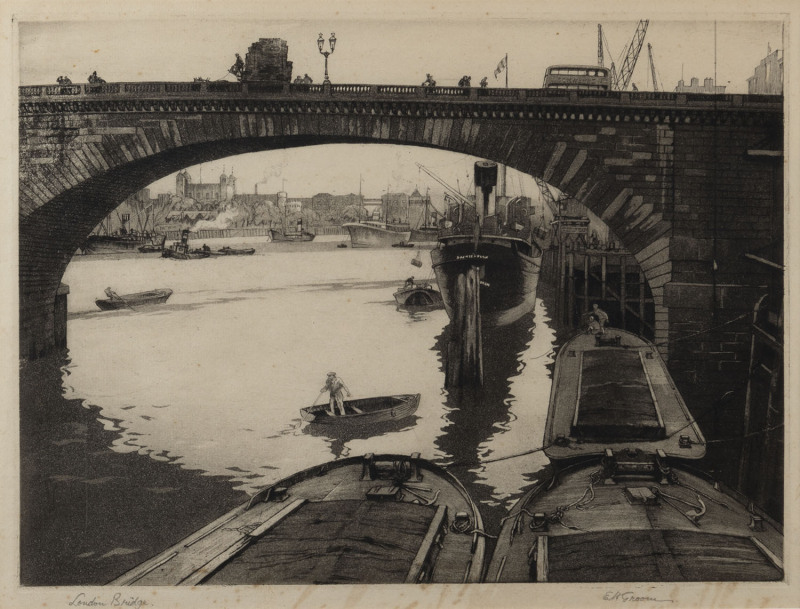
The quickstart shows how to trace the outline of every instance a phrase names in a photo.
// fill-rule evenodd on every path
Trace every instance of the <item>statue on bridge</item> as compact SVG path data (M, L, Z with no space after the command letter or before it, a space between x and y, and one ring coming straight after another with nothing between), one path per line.
M91 84L103 84L107 82L102 78L98 76L96 71L92 71L94 72L88 77L88 82Z
M480 82L480 87L483 88L487 88L488 86L488 77L483 77L481 81Z
M57 79L57 83L60 85L71 85L72 83L71 79L70 79L66 76L59 76Z
M294 84L300 84L309 85L313 83L313 80L306 72L303 77L302 77L298 75L295 79L293 83Z
M471 87L471 76L465 75L459 80L458 85L460 87L466 88Z
M421 86L424 87L434 87L436 86L436 82L432 77L430 73L426 73L426 80L422 82Z
M244 69L244 62L241 57L240 54L236 53L236 60L228 71L230 73L235 76L239 80L241 80Z

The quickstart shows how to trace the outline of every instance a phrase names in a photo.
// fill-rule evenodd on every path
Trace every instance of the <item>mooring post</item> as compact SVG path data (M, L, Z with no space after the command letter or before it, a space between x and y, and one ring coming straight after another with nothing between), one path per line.
M557 301L557 311L558 319L563 323L565 323L565 309L564 302L565 298L566 266L566 260L565 245L561 238L559 242L558 257L559 287Z
M583 302L583 309L584 317L589 312L590 308L589 286L590 268L590 254L585 249L584 256L584 279Z
M646 282L644 272L640 270L639 273L639 333L644 335L645 309L645 290Z
M627 273L626 262L626 254L623 253L620 257L620 302L621 324L622 329L626 329L626 277Z
M575 308L575 294L576 290L574 273L575 259L575 255L574 251L570 251L567 262L568 262L568 272L569 276L568 283L568 324L571 329L577 326L575 318L576 313Z
M601 300L604 301L607 299L607 292L606 288L607 276L607 255L602 253L601 262Z
M473 266L456 278L453 317L451 321L446 370L446 386L479 385L483 384L482 341L480 310L480 267Z

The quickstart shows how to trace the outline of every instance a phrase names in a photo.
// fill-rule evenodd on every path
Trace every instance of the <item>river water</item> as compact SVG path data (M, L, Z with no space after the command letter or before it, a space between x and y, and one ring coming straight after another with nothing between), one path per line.
M158 255L76 256L62 280L69 285L68 352L22 371L22 403L37 402L41 420L26 427L23 415L23 463L35 464L27 477L23 466L23 511L44 486L53 511L41 508L23 530L23 580L29 583L103 583L267 485L297 470L340 457L370 452L413 453L450 467L481 507L487 530L496 534L501 516L530 485L547 461L541 452L502 460L540 446L547 409L555 336L545 303L538 298L534 313L515 326L487 332L484 339L485 383L481 389L446 390L442 357L447 316L443 310L411 313L397 308L392 295L406 277L432 278L429 252L421 251L422 269L409 264L418 250L336 248L341 237L322 237L309 244L249 243L258 250L254 256L185 261L162 259ZM329 436L300 421L298 409L313 403L331 369L346 382L354 397L420 392L421 398L417 414L375 434ZM101 313L93 303L108 285L121 294L166 287L175 291L166 305ZM54 529L80 540L53 557ZM75 500L84 504L72 516L54 515ZM37 553L25 558L25 536ZM212 248L235 243L207 241Z

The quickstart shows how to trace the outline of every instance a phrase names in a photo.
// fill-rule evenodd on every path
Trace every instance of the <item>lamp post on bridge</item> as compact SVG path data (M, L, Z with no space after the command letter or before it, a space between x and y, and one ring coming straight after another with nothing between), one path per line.
M335 34L331 33L329 40L330 51L323 51L325 41L323 37L322 33L320 33L317 42L320 53L324 56L325 60L325 72L324 77L323 84L331 84L328 74L328 56L334 52L336 41Z

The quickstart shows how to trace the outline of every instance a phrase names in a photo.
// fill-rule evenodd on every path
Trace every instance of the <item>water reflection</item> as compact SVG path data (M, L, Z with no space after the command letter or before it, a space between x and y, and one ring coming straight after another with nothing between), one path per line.
M301 430L304 434L325 439L335 459L350 456L349 443L355 440L363 440L408 430L415 426L420 417L412 415L402 419L376 422L362 427L335 427L311 423L303 424Z
M517 418L510 410L517 397L510 391L513 379L521 374L526 367L522 357L532 340L535 327L532 316L527 316L518 322L504 327L493 328L483 336L483 350L484 382L482 386L475 386L451 388L446 392L444 422L442 432L436 440L437 446L451 458L450 467L462 470L470 483L477 481L476 470L479 466L481 449L492 437L510 431L512 422ZM452 330L449 324L437 338L436 344L442 371L445 367L445 357ZM489 500L490 488L486 487L484 496L475 499Z
M213 519L219 512L242 502L245 494L236 492L223 479L181 469L162 454L121 454L113 448L123 433L118 420L113 420L96 407L87 406L83 399L68 399L64 394L72 394L71 378L75 368L66 349L34 361L22 361L20 368L20 501L21 510L20 580L23 585L63 585L102 584Z

